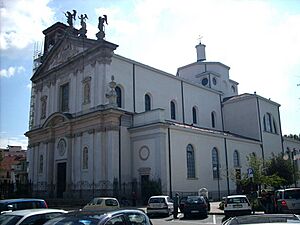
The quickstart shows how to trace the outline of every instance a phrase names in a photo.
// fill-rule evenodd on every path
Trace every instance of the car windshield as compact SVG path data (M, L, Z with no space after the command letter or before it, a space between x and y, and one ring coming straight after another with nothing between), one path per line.
M88 204L96 204L100 205L103 200L104 199L99 198L95 198L91 200Z
M1 215L0 216L0 224L3 225L13 225L17 223L22 217L22 216L13 215L3 214Z
M298 191L298 189L296 190L286 190L284 194L285 195L285 199L300 199L300 188Z
M241 197L237 197L235 198L228 198L227 201L228 204L237 203L248 203L246 199L246 198Z
M164 203L165 202L164 198L151 198L149 201L149 203Z
M189 203L203 203L203 199L197 196L191 196L187 198L186 202Z
M118 202L116 200L112 199L107 199L106 201L105 199L105 204L108 206L118 206Z

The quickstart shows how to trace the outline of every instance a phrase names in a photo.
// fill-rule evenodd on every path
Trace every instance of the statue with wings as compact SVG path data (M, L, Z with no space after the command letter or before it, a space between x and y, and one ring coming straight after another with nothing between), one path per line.
M73 10L73 15L72 13L68 11L65 13L64 13L67 18L67 22L71 28L72 26L73 28L73 19L76 20L76 15L77 11L75 10Z
M104 24L108 25L107 19L107 15L103 15L103 17L99 16L98 21L99 19L98 27L99 31L96 35L98 39L99 40L103 40L105 36L105 31L104 31L105 29Z
M79 36L82 37L86 37L87 30L86 27L86 22L85 22L88 18L87 14L81 14L80 18L78 15L78 19L80 19L81 28L80 28L79 32Z
M108 24L107 19L107 15L103 15L103 17L99 16L98 21L99 19L98 28L100 31L100 32L104 32L104 24L105 22L107 26Z

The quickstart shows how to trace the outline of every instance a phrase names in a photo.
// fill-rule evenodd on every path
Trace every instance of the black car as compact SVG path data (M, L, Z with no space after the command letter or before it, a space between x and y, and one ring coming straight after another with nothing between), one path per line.
M204 197L202 196L188 196L184 202L182 200L181 205L180 211L184 214L184 217L188 217L194 215L207 217L208 213L208 206L206 201Z
M117 209L113 210L89 211L76 211L65 214L48 221L43 225L68 225L72 224L77 225L77 224L84 225L134 225L140 224L147 225L152 225L152 223L148 216L144 212L140 210L134 209Z
M48 208L47 203L42 199L35 199L25 198L21 198L19 199L10 199L0 200L0 213L7 211L12 211L28 209L41 208Z

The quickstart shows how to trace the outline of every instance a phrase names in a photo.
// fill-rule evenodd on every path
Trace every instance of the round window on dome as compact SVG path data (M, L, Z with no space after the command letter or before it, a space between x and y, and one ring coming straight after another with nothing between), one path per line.
M203 78L202 81L202 85L206 86L208 83L208 79L207 78Z

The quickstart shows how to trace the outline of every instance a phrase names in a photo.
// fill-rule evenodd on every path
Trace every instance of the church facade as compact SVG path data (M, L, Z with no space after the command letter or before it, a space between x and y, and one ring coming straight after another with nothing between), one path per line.
M33 182L34 192L54 197L87 197L98 195L122 195L127 196L134 192L140 200L146 197L145 186L151 182L158 182L163 193L171 196L176 192L184 194L195 193L202 187L208 188L210 197L215 199L237 192L237 180L240 174L247 173L247 155L252 154L267 160L273 153L277 154L285 151L281 130L279 104L256 94L238 94L238 82L230 79L229 67L219 62L208 62L205 56L205 45L199 43L196 48L195 62L179 68L176 76L113 53L118 46L105 40L103 31L98 35L96 40L86 38L82 31L58 22L42 32L45 36L44 52L40 62L32 77L32 95L30 128L26 135L29 139L28 155L29 167L29 179Z

